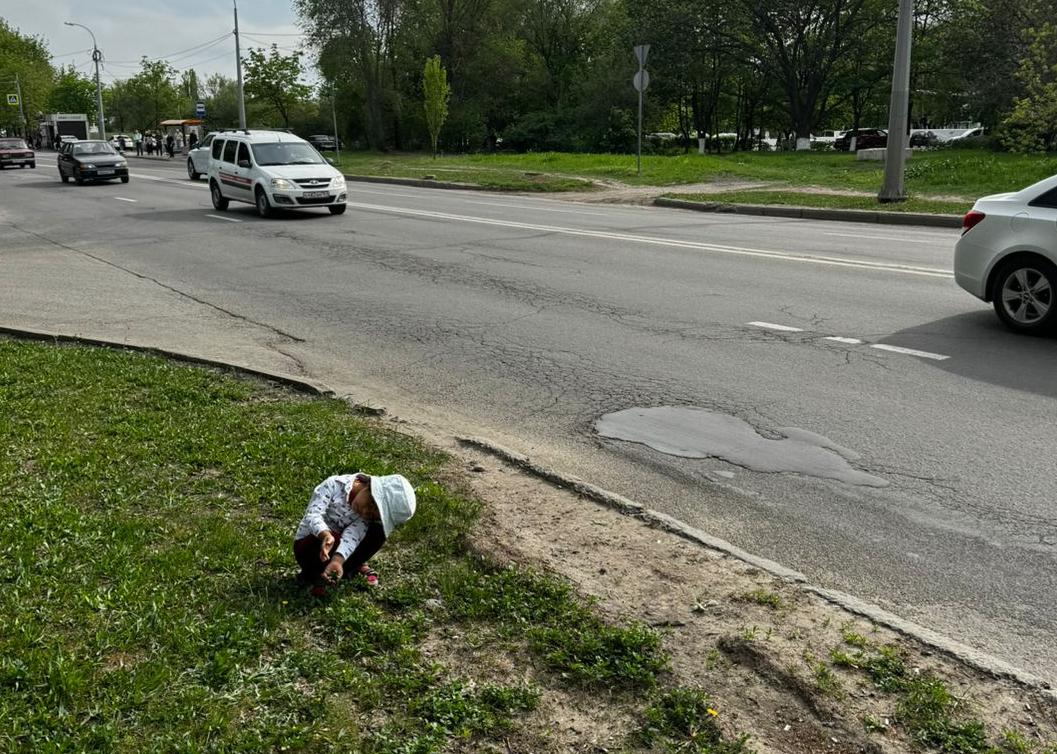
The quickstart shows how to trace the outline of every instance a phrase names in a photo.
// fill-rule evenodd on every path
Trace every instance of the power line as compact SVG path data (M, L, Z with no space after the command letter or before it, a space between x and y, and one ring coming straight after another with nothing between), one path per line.
M230 31L216 38L182 50L164 55L155 56L143 55L150 60L162 60L179 59L183 57L190 57L194 55L218 44L232 35ZM118 60L109 62L117 63L139 63L139 60Z

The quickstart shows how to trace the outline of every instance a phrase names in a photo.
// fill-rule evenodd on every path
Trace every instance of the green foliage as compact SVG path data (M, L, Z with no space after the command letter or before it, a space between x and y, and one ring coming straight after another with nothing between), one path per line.
M277 115L281 119L283 127L288 128L297 109L304 106L311 92L311 87L301 82L303 71L301 60L303 54L299 51L284 56L274 43L267 55L263 49L250 49L248 57L244 62L244 92L248 100L259 107L262 119Z
M90 123L96 120L97 114L96 89L94 81L78 73L74 67L71 66L59 69L47 101L47 112L66 113L85 113Z
M671 752L689 752L693 754L747 754L747 735L733 740L725 739L717 721L719 712L713 708L706 694L698 689L677 688L661 694L645 712L645 723L637 734L642 743L652 747L660 742Z
M762 588L734 596L737 601L750 602L776 610L780 608L782 604L779 595Z
M898 705L898 714L901 722L908 730L912 738L920 744L950 754L977 754L991 751L983 724L976 720L956 721L953 717L959 705L943 683L935 678L924 676L907 683L907 692Z
M44 112L53 83L54 74L46 42L41 38L25 35L10 26L4 18L0 16L0 80L3 90L0 94L16 93L15 77L18 77L22 95L22 111L31 123L37 112ZM5 96L0 102L0 129L6 129L10 133L24 135L26 126L22 122L19 108L7 104Z
M1003 123L1003 141L1011 150L1027 152L1036 152L1057 150L1057 25L1046 23L1029 31L1032 40L1027 54L1021 61L1016 77L1025 88L1025 95L1015 100L1013 110Z
M447 79L447 75L438 55L427 59L423 71L422 84L424 99L424 108L434 159L437 152L437 144L440 133L448 114L448 104L451 92Z

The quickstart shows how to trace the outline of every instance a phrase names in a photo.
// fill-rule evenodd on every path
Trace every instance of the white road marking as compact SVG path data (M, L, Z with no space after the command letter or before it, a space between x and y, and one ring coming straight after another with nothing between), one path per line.
M957 239L953 236L942 236L938 235L932 238L916 238L897 236L889 236L865 234L830 232L824 232L823 234L829 236L857 238L864 238L916 243L925 243L932 244L945 241L953 242Z
M883 344L872 344L870 347L875 349L936 360L940 361L949 359L949 356L907 348Z
M749 325L772 330L788 332L804 332L801 328L792 327L778 324L756 321L748 322Z
M757 257L895 273L952 279L954 274L949 270L808 254L797 254L767 250L719 245L614 232L545 225L396 207L372 204L349 202L348 207L430 218L563 234L576 236L635 242L654 245L691 249L726 254Z
M567 209L561 209L519 204L466 200L465 203L498 207L510 209L523 209L531 211L541 211L580 215L585 215L606 216L607 213Z
M138 200L132 199L131 198L117 197L115 195L114 199L121 201L134 203L138 203Z
M238 219L220 216L221 215L207 214L206 217L212 218L225 221L239 223L244 222Z
M492 206L507 208L536 210L572 214L585 214L601 216L605 216L609 213L593 211L584 211L568 209L547 208L536 206L517 204L464 199L464 203ZM347 192L374 194L387 197L396 196L416 199L420 200L424 198L423 194L414 194L385 190L375 190L349 187ZM571 206L578 206L583 203L571 202L562 202ZM546 200L527 199L531 202L541 202ZM427 192L434 192L438 189L422 189ZM457 194L461 199L465 194ZM628 209L625 205L622 209Z
M859 339L846 337L834 336L828 336L823 339L851 345L859 345L863 343L863 341Z
M208 184L197 182L193 182L187 179L177 179L148 175L140 173L129 173L134 177L140 178L153 181L172 183L177 185L198 188L209 189Z

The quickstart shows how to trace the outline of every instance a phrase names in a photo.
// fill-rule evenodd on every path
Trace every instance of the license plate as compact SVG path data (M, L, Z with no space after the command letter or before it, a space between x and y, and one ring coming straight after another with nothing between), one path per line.
M307 199L316 199L329 197L329 192L325 191L305 191L302 196Z
M113 175L116 171L113 169L100 169L96 171L98 175Z

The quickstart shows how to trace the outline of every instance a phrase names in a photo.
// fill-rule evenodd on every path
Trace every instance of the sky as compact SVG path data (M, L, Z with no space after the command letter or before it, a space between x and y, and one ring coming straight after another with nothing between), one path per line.
M202 79L215 72L235 77L234 38L217 39L233 30L233 0L0 0L0 16L22 33L42 37L47 41L54 66L74 65L83 74L95 76L91 58L91 36L83 28L64 26L64 20L79 23L90 28L103 55L102 80L106 83L130 77L138 71L140 57L165 58L179 70L193 67ZM238 0L239 21L244 59L247 47L266 47L275 42L286 54L296 48L300 40L296 14L290 0ZM308 84L319 79L312 67L314 60L309 54L305 59Z

